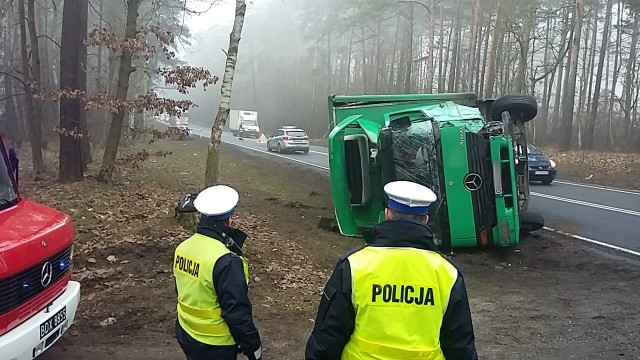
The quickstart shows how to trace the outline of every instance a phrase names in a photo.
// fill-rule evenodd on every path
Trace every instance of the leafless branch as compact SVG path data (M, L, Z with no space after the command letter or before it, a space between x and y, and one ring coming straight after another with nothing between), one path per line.
M40 35L38 35L38 38L46 38L48 39L60 48L62 46L52 38L47 35L43 34Z
M0 102L3 101L5 101L13 97L21 96L27 94L25 93L18 93L20 94L15 94L7 96L3 98L0 98Z
M8 76L18 81L25 87L29 87L23 80L19 78L12 74L2 71L0 71L0 75L3 75Z

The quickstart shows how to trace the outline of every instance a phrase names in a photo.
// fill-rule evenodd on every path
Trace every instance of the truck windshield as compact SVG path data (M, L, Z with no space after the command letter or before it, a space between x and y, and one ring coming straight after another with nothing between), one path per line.
M2 152L0 152L0 210L12 205L18 199L18 195L11 177L9 170L9 166L6 162ZM1 142L0 141L0 146L3 146Z
M243 120L243 125L248 126L258 126L257 121L253 120Z
M432 124L430 120L413 122L411 126L393 130L393 147L394 161L396 173L396 180L412 181L426 186L430 188L441 198L440 193L437 162L434 137Z

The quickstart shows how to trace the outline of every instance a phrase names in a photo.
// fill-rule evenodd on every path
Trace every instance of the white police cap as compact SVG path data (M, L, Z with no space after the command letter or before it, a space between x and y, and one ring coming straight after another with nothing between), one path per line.
M389 198L387 206L391 209L404 213L412 215L427 215L429 211L429 206L438 199L437 198L436 194L428 188L422 185L413 182L405 181L397 181L388 183L384 186L384 190L388 197Z
M194 202L194 206L198 212L205 216L216 218L223 220L229 218L234 211L239 201L239 193L234 189L225 185L217 185L208 188L199 193Z

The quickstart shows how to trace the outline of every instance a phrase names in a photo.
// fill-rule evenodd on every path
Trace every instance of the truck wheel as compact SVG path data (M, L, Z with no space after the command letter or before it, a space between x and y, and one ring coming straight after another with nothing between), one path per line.
M503 112L509 112L513 121L520 121L525 123L533 119L537 115L538 107L536 100L530 95L512 94L501 97L494 101L491 107L491 116L494 121L501 121Z
M522 211L524 212L520 212L520 230L521 236L526 236L531 232L539 230L543 228L545 224L544 218L540 213L536 212Z

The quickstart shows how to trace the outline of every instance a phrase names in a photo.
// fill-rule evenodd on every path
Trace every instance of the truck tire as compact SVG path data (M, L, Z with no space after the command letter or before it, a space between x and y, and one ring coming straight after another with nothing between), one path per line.
M519 94L513 94L501 97L494 101L491 107L491 116L494 121L501 121L503 112L509 112L513 122L520 121L525 123L535 118L538 111L538 106L536 100L532 96Z
M539 230L543 228L545 224L544 217L540 213L536 212L522 211L520 214L520 230L521 228L520 235L523 236L527 236L531 232Z

